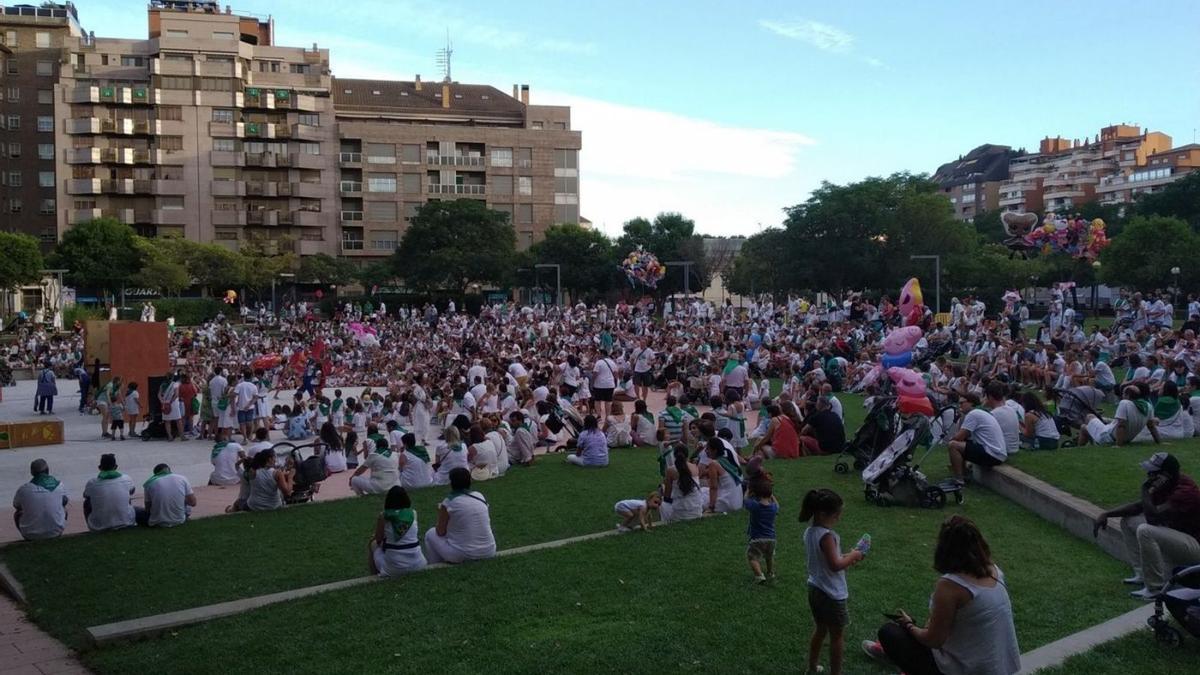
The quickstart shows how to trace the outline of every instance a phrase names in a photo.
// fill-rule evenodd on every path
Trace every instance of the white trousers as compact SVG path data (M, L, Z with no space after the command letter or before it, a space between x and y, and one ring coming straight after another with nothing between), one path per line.
M435 528L431 528L425 532L426 561L431 564L443 562L457 564L467 560L467 556L444 537L438 535Z
M1127 551L1132 561L1135 574L1142 577L1148 589L1158 592L1169 580L1174 567L1200 564L1200 543L1193 537L1176 529L1148 524L1143 516L1121 518L1121 530Z

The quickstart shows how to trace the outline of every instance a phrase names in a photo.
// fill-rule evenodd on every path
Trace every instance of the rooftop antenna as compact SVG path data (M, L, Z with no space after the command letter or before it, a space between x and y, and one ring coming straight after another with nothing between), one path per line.
M436 58L436 64L443 74L443 81L448 83L452 81L451 72L451 60L453 52L452 45L450 38L449 30L447 30L446 44L444 48L438 50Z

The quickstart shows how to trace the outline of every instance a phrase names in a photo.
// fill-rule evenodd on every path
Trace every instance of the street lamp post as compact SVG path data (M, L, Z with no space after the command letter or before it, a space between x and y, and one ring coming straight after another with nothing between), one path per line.
M271 283L271 297L272 301L271 306L271 310L273 314L277 313L276 298L276 276L283 278L295 278L295 273L279 273L278 275L272 276Z
M561 264L543 263L545 264L536 264L534 269L553 268L556 272L556 305L561 308L562 304L561 283Z
M680 266L684 268L684 289L685 297L690 296L690 272L693 262L691 261L669 261L662 264L666 267Z
M940 292L941 288L940 283L940 255L911 255L910 260L927 260L932 259L935 264L935 283L936 313L941 314Z
M1178 281L1181 270L1178 266L1175 266L1170 269L1173 279L1172 287L1173 291L1172 304L1172 321L1174 317L1173 313L1178 300L1179 283ZM1185 319L1188 319L1185 312Z

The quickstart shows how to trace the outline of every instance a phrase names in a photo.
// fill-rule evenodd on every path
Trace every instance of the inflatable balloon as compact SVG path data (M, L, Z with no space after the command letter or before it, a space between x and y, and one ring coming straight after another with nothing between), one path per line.
M1003 212L1001 216L1001 222L1007 236L1003 241L1004 245L1010 249L1010 260L1013 255L1018 254L1025 258L1028 252L1037 248L1037 245L1029 240L1029 236L1034 230L1038 223L1038 217L1035 213L1013 212Z
M1044 254L1065 254L1075 258L1091 262L1096 260L1104 248L1109 244L1104 221L1098 218L1089 222L1080 217L1071 218L1047 212L1042 227L1032 231L1027 238L1032 247L1039 249Z
M909 369L895 367L887 369L887 373L892 382L897 393L899 411L903 414L920 414L930 416L935 414L933 406L926 393L926 384L920 372Z
M923 334L922 330L916 326L906 326L892 331L886 336L883 342L883 348L884 354L880 360L884 368L903 367L912 362L912 350L920 340Z
M282 357L277 354L269 354L260 357L252 362L252 368L256 370L268 370L276 367L283 361Z
M924 314L923 296L919 282L917 278L911 278L901 289L899 299L899 311L902 319L906 325L914 325L919 324Z
M635 250L630 252L622 262L621 267L632 287L636 287L639 284L649 289L656 288L658 282L665 276L666 268L661 264L653 253L646 251L640 246Z
M233 304L236 302L238 295L236 291L232 290L227 290L223 299L226 304Z

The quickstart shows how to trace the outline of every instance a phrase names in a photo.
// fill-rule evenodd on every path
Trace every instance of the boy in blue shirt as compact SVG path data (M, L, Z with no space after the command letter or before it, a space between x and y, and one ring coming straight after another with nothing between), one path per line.
M776 539L775 522L779 504L773 493L772 481L765 476L759 475L749 482L748 493L744 500L744 508L749 513L747 559L754 576L755 583L764 584L769 579L775 579L774 558Z

